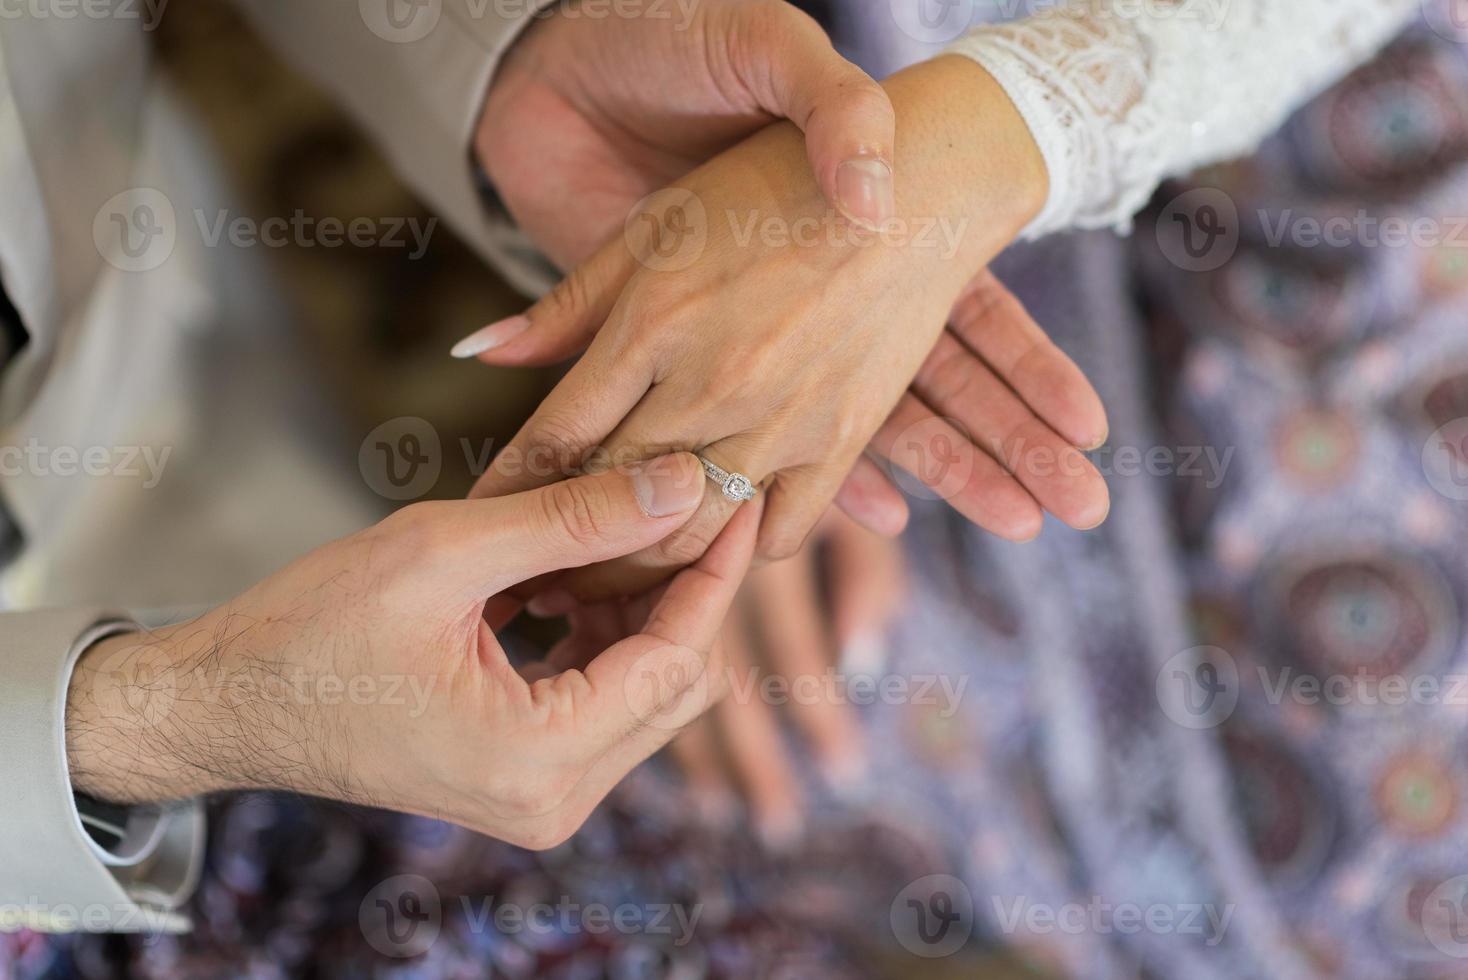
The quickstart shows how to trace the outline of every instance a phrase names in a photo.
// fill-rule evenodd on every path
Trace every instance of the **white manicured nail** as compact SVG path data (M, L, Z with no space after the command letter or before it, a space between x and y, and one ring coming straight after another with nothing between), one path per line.
M459 341L451 350L451 356L460 359L470 358L503 345L529 328L531 320L523 313L494 322L483 327Z

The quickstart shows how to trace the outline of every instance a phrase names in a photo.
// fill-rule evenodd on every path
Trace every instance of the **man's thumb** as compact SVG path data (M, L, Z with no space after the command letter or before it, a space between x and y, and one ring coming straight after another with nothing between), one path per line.
M552 571L581 566L630 554L654 544L685 523L698 508L706 481L701 464L691 453L675 454L553 484L519 494L465 502L472 527L465 528L465 560L490 577L487 594L495 594L515 584Z
M868 228L879 228L896 215L892 161L896 125L894 109L883 87L835 51L824 31L812 18L788 5L749 4L739 8L740 16L752 19L742 34L758 41L738 46L737 57L744 63L739 74L748 80L763 110L791 120L805 132L808 157L818 183L827 200L850 219Z

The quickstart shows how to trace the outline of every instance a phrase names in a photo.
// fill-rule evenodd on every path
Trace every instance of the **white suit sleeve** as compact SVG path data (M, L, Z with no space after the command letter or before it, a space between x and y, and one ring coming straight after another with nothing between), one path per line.
M383 0L237 0L235 4L273 48L335 97L379 145L404 181L460 236L496 265L517 288L534 296L560 277L503 210L487 206L471 155L472 137L488 86L501 57L551 0L429 0L413 3Z
M982 27L957 40L948 50L974 59L1003 86L1029 125L1049 169L1050 189L1046 206L1023 233L1028 239L1066 228L1127 227L1162 179L1249 152L1299 106L1375 53L1420 9L1420 0L1234 0L1221 4L1197 0L1154 0L1140 5L1109 0L1075 0L1048 12L1013 22Z
M0 823L6 830L0 837L0 931L28 928L43 931L177 932L187 929L189 923L175 912L195 888L202 860L204 821L198 802L128 809L102 845L85 829L70 780L66 751L65 712L73 667L84 649L103 637L134 628L129 622L90 609L0 613L0 787Z

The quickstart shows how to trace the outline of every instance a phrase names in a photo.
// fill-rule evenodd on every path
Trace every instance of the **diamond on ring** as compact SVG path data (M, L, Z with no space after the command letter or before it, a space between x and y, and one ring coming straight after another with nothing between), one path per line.
M752 481L744 474L728 472L703 456L698 456L707 476L719 485L724 496L733 502L741 502L753 499L757 491Z

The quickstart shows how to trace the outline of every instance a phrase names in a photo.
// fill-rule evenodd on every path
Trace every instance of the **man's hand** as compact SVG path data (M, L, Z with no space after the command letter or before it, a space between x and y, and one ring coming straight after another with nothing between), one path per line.
M190 622L154 632L111 637L86 652L72 678L67 715L68 752L75 787L94 796L125 803L179 798L220 790L272 787L443 818L524 846L549 847L570 835L619 779L716 700L724 673L711 658L719 628L749 562L758 515L754 509L732 524L705 556L639 609L643 615L631 631L575 669L552 674L537 663L523 675L512 667L493 632L520 608L501 593L510 586L554 569L604 560L652 545L691 518L703 496L704 478L694 458L681 453L623 471L581 478L508 498L414 504L369 529L311 553L239 597Z
M499 495L556 479L598 448L624 459L675 448L696 449L724 468L767 484L759 553L771 559L793 555L870 444L976 523L1002 536L1023 541L1038 533L1044 509L1081 529L1099 524L1109 508L1104 480L1076 448L1096 445L1106 432L1100 405L1077 370L989 279L973 277L1037 211L1045 195L1045 167L1022 119L998 85L975 63L943 57L888 80L906 133L899 156L901 218L892 234L864 235L828 211L790 126L771 126L683 179L621 238L604 247L529 312L521 333L479 357L490 364L543 363L591 345L475 487L478 494ZM584 598L640 589L699 555L734 509L729 502L711 493L700 516L651 551L565 579ZM1003 332L965 329L985 322L996 301L1009 311ZM954 234L949 240L923 233L941 225Z
M786 117L805 130L808 161L828 201L849 216L875 227L892 215L893 109L884 91L865 73L838 55L817 22L782 0L711 0L689 6L673 5L671 17L594 17L572 8L535 23L507 54L488 93L475 141L478 156L512 215L542 250L563 269L572 267L619 229L632 204L773 121Z

